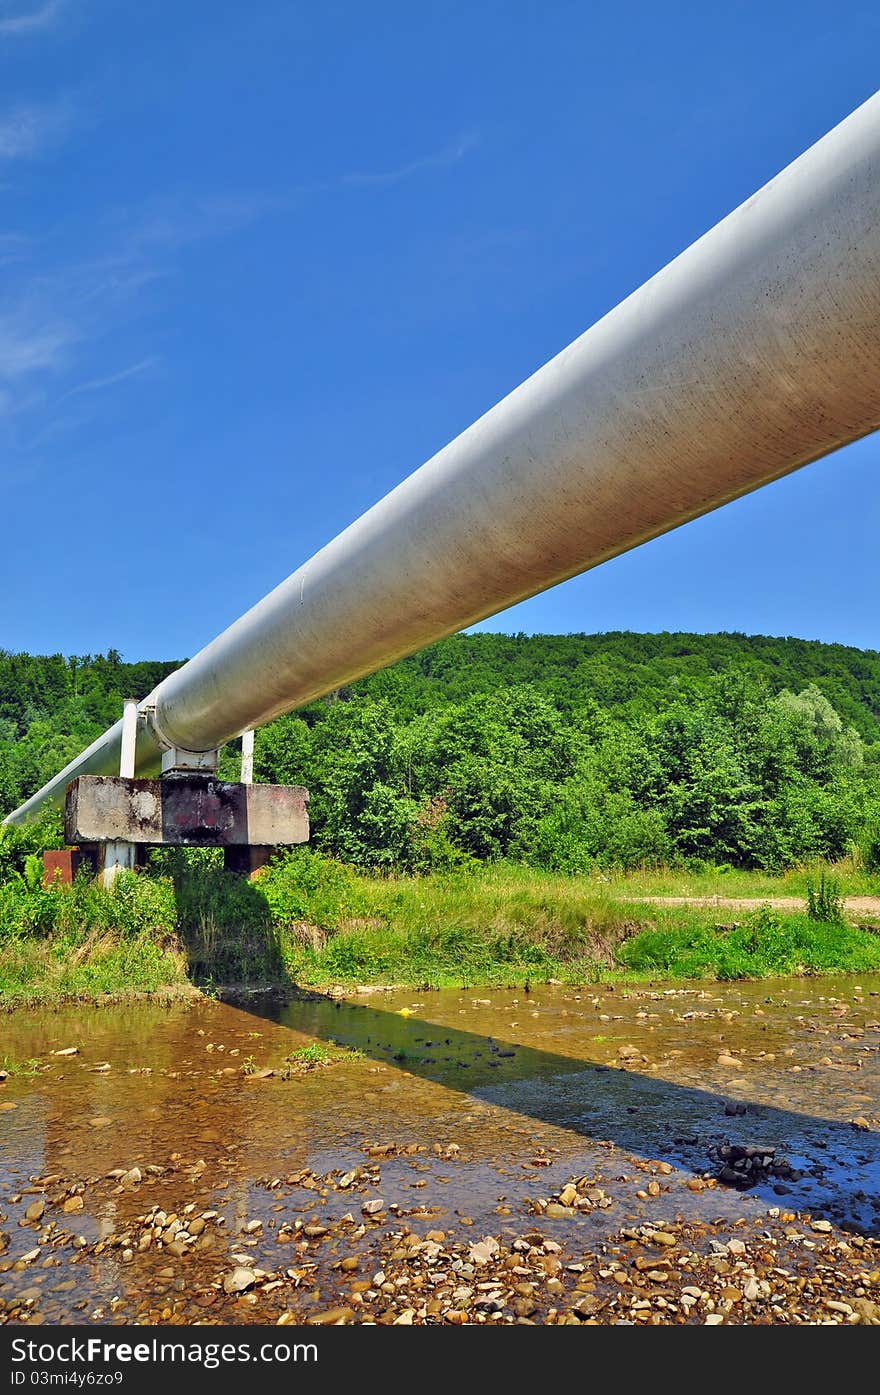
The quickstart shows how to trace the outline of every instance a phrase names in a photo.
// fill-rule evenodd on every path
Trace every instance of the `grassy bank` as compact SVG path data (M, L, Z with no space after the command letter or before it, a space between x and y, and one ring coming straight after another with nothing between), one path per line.
M807 912L806 887L818 885L817 869L777 879L720 871L639 874L625 878L574 878L499 864L419 878L368 877L306 850L296 850L251 882L227 874L214 855L157 854L148 875L123 875L112 891L82 879L72 887L43 887L33 863L0 883L0 1004L8 1006L109 994L182 991L192 982L207 986L243 982L323 988L333 985L394 984L425 986L518 985L552 979L582 983L625 978L732 979L784 974L880 970L880 936L873 927L842 921L835 891L865 895L878 889L859 873L837 868L836 881L826 880L825 919ZM765 907L733 914L714 907L659 905L637 898L662 895L801 896L804 909L782 912Z

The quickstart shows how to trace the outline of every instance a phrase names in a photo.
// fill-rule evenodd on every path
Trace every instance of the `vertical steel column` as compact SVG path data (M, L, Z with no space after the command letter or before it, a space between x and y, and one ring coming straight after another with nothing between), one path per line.
M253 729L248 729L242 733L241 742L241 784L253 784L254 752L255 733Z
M137 699L125 699L124 704L120 750L120 761L119 776L126 778L134 778L139 704ZM112 886L121 870L135 870L137 849L135 844L121 841L110 841L104 845L103 856L102 881L106 887Z

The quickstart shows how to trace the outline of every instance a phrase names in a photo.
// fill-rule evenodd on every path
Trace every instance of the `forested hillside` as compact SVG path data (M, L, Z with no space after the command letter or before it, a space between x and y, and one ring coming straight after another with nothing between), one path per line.
M875 858L880 824L880 653L805 641L741 635L617 634L584 636L457 635L269 726L257 734L257 778L309 786L314 845L356 865L420 870L479 859L508 858L563 871L662 862L715 861L776 870L816 856L835 858L857 847L869 866ZM71 659L0 654L0 804L10 809L116 719L124 695L144 696L175 664L125 664L112 652L106 656ZM225 752L223 770L235 775L235 753Z

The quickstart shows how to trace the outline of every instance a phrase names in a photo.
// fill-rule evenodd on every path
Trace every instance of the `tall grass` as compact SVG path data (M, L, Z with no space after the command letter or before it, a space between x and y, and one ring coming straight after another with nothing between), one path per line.
M564 876L501 863L419 877L369 876L302 848L279 857L253 882L228 874L216 854L161 854L146 875L122 874L111 890L81 877L71 886L43 887L39 879L16 872L0 882L0 1004L105 993L142 992L193 981L220 984L243 981L310 985L377 983L424 985L518 984L556 979L584 983L617 976L738 978L801 972L880 969L880 935L840 922L840 891L830 878L816 880L809 909L783 915L766 908L721 926L717 908L661 905L639 899L666 885L656 872L613 882ZM696 883L671 882L677 894L710 894L729 874L721 872ZM755 880L736 883L736 895L755 894ZM770 893L794 894L777 880Z

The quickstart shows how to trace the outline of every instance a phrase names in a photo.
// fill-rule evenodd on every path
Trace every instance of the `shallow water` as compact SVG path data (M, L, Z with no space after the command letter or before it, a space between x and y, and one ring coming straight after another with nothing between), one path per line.
M21 1012L0 1018L0 1058L39 1061L38 1074L12 1076L0 1090L0 1227L11 1239L0 1261L0 1320L99 1321L275 1320L248 1293L231 1315L217 1283L235 1262L276 1270L285 1226L317 1219L331 1231L308 1248L308 1275L295 1281L326 1306L342 1250L332 1227L346 1211L361 1223L361 1204L377 1194L387 1204L382 1220L512 1238L528 1228L536 1200L551 1198L573 1177L589 1178L611 1201L553 1222L553 1235L593 1248L629 1224L695 1221L723 1225L768 1215L768 1207L829 1217L836 1226L874 1238L880 1230L880 975L683 987L576 989L559 985L501 991L383 992L342 1000L316 994L279 1003L255 997L246 1003L150 1004ZM686 1182L721 1169L714 1149L725 1143L766 1146L791 1163L794 1177L766 1176L746 1192L722 1184L691 1192ZM155 1206L182 1217L217 1210L205 1227L211 1240L172 1256L157 1244L137 1250L142 1215ZM316 1040L356 1048L360 1054L288 1079L258 1075ZM341 1192L330 1173L375 1168ZM26 1206L43 1196L46 1214L22 1226ZM107 1174L140 1168L140 1182ZM62 1209L81 1186L82 1209ZM660 1194L638 1197L656 1176ZM50 1054L76 1046L75 1057Z

